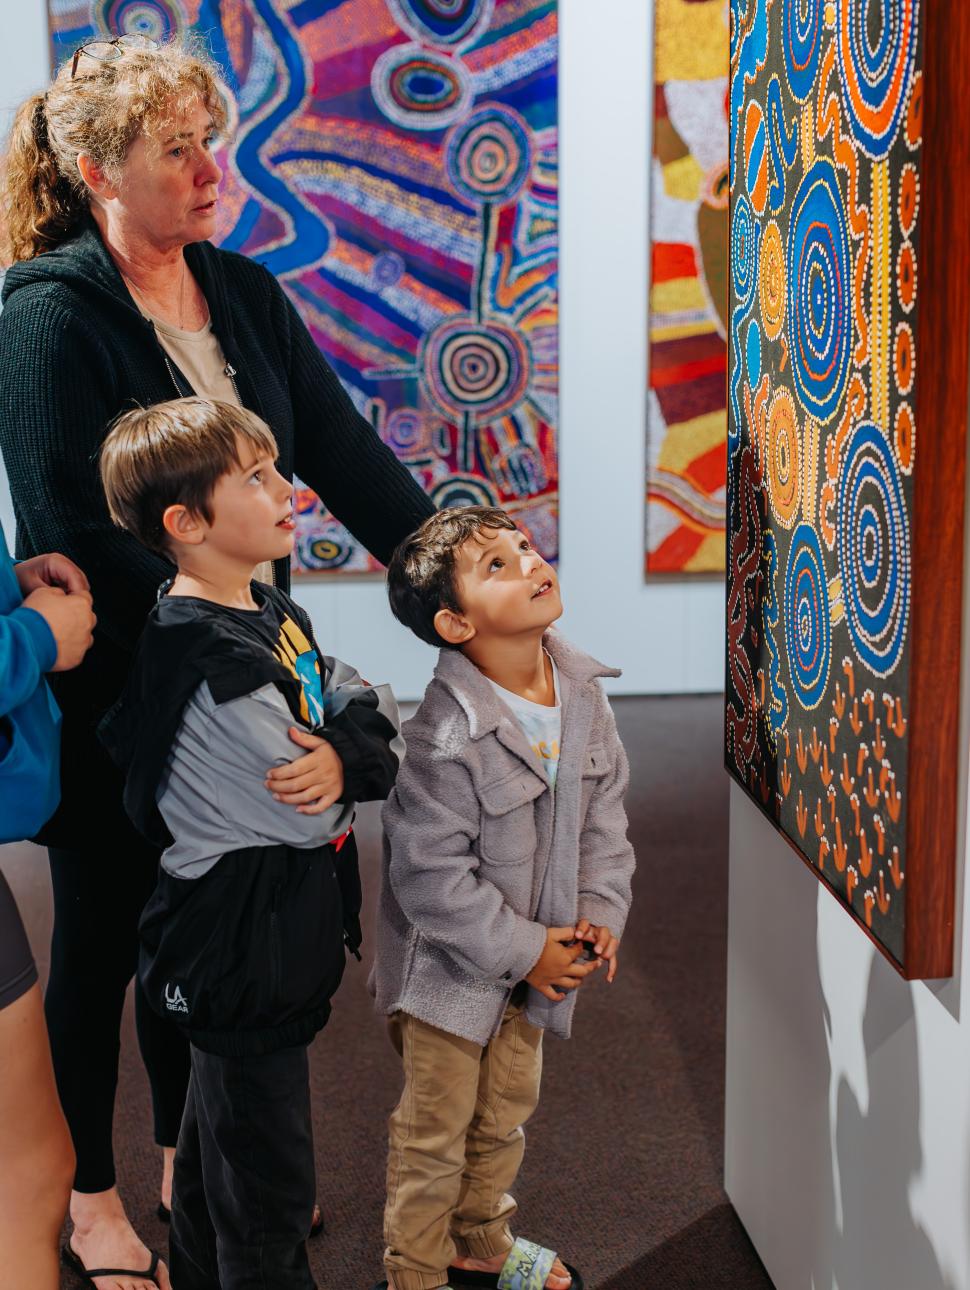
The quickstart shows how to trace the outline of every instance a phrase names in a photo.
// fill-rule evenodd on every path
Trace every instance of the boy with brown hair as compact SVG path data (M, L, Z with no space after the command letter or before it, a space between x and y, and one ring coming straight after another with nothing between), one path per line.
M627 763L599 677L619 675L574 648L549 628L562 613L557 575L502 510L470 506L432 515L394 554L387 574L391 608L399 620L440 651L435 673L415 716L406 725L407 753L383 812L385 839L374 979L378 1008L387 1014L404 1065L405 1087L390 1120L385 1265L392 1290L430 1290L444 1286L494 1286L502 1290L582 1290L582 1277L549 1250L512 1236L509 1225L517 1207L509 1193L524 1154L523 1126L538 1102L544 1029L568 1038L578 988L601 966L614 979L618 945L629 909L634 856L627 838L623 798L628 779Z
M182 1290L248 1290L257 1284L278 1290L314 1287L305 1247L315 1192L306 1046L326 1021L345 963L345 942L355 953L360 940L360 890L352 825L356 801L386 797L397 770L400 745L394 701L387 687L368 687L351 667L319 652L306 613L278 589L252 580L259 565L291 554L293 543L292 485L276 471L277 446L267 426L251 412L230 404L191 398L131 411L118 420L102 447L101 472L112 517L142 541L175 561L178 571L147 620L125 691L102 725L102 738L126 775L125 806L142 833L163 850L158 885L141 918L140 980L153 1007L185 1028L191 1047L191 1080L176 1155L170 1242L172 1282Z

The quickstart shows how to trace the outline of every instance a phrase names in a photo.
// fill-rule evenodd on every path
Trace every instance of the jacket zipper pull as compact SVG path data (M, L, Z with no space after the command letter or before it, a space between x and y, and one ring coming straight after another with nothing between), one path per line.
M227 361L224 368L224 375L229 378L234 378L238 373L231 363Z

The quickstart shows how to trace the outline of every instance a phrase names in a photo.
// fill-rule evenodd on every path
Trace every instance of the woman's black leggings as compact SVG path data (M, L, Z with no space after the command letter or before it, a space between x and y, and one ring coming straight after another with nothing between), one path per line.
M115 1185L112 1125L118 1070L121 1018L127 986L136 970L138 947L137 927L140 914L155 886L159 853L131 829L124 842L73 850L49 848L54 901L54 917L50 972L45 1007L58 1090L77 1155L76 1190L97 1193ZM152 1092L155 1140L161 1146L175 1146L184 1107L190 1067L188 1045L175 1025L153 1012L136 981L135 1012L137 1033Z

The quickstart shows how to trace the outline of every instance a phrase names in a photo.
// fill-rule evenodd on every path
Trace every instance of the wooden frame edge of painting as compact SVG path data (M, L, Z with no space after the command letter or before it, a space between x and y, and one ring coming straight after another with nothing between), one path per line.
M916 404L918 485L914 495L912 637L906 935L903 975L908 979L949 977L953 966L954 907L957 846L961 629L963 605L964 512L970 310L970 114L965 110L955 118L954 106L966 103L965 76L970 60L970 5L951 6L946 0L924 0L924 145L921 164L922 223L919 255L920 313L915 346L919 381Z
M835 0L821 26L769 44L779 7L749 0L750 20L731 47L731 227L725 761L727 771L904 979L945 979L953 970L959 776L959 738L970 302L970 128L963 84L970 59L970 5L955 7L942 0L882 0L881 20L915 26L898 127L908 138L891 171L884 116L847 120L866 106L835 100L856 88L845 71L850 39L863 33L857 0ZM824 343L823 321L834 316L848 337L828 368L793 348L811 326ZM906 625L878 636L868 611L887 604L885 565L907 584L892 610ZM826 241L819 292L809 291L810 237L821 228ZM819 394L835 365L843 376L826 403ZM884 500L861 497L862 479L876 479ZM818 41L809 84L807 42Z

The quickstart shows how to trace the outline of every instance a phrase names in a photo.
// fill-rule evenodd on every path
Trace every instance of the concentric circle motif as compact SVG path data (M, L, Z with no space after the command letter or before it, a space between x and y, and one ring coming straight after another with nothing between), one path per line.
M343 542L331 537L318 537L301 544L299 553L300 563L309 571L327 571L339 569L348 563L353 553L353 548L349 542Z
M461 61L414 44L389 47L375 62L371 74L371 89L378 107L388 119L407 129L430 131L445 129L464 116L472 101L473 93L468 73Z
M763 214L767 203L769 174L768 175L768 153L766 129L763 111L757 100L751 100L748 105L745 116L743 151L745 160L746 185L754 210L759 216Z
M759 277L759 289L760 307L766 338L771 341L777 340L784 326L786 297L784 248L778 224L772 219L764 229L760 256Z
M742 193L735 199L732 220L730 258L734 291L736 296L735 307L744 310L750 303L755 285L755 275L757 240L756 225L751 204L746 195Z
M896 384L901 394L907 395L912 391L915 368L915 347L912 329L908 323L902 322L897 325L894 348L894 368Z
M912 309L916 299L917 281L917 267L913 245L909 242L904 242L900 247L897 258L897 290L901 308L908 314Z
M897 462L902 472L907 475L912 473L915 442L915 425L913 411L909 403L904 401L899 404L896 413L894 425L894 442Z
M919 180L915 165L911 162L907 162L902 168L900 175L898 210L900 228L905 238L911 237L917 219L919 203Z
M393 287L400 281L404 274L406 265L402 257L395 252L380 252L374 259L371 269L372 279L379 289Z
M479 324L467 318L457 318L441 323L426 339L423 354L423 368L429 393L437 406L449 418L460 420L467 414L475 414L481 420L487 420L510 410L521 401L527 390L531 371L530 357L523 339L511 328L495 322Z
M389 10L398 25L414 39L435 45L453 47L468 43L480 34L490 22L495 0L387 0Z
M790 224L787 267L787 328L795 390L806 411L824 425L836 414L848 378L852 321L849 290L849 252L845 213L834 167L827 159L818 159L805 176L794 198Z
M427 445L427 424L425 416L420 410L411 408L397 408L389 414L383 432L383 439L400 454L406 455L422 449Z
M471 475L452 475L431 489L429 494L436 509L441 510L452 507L477 506L494 507L498 505L498 498L485 480L480 477Z
M837 546L848 629L859 658L877 675L887 676L899 663L906 634L910 603L911 559L909 525L898 471L880 429L868 422L858 425L845 451L839 483L837 519Z
M514 200L528 177L533 163L528 126L520 116L509 108L487 105L472 113L467 120L453 130L446 143L446 167L449 180L455 190L473 204L489 203L504 204Z
M876 160L886 156L895 138L906 107L915 57L917 38L916 0L842 0L837 7L839 26L837 45L839 73L853 134L858 144L869 157Z
M798 512L802 482L801 439L796 408L790 392L782 386L776 392L769 407L767 430L766 467L769 499L772 511L779 524L788 530L792 527Z
M791 677L796 698L804 709L811 710L819 704L825 692L831 663L831 628L827 581L822 553L817 534L809 524L801 523L793 532L785 577L784 598L785 636Z
M98 24L109 40L119 35L139 35L162 42L181 33L184 24L176 0L105 0L100 6Z
M819 67L823 32L823 0L782 0L782 40L786 74L792 95L799 101L804 101L812 90Z

